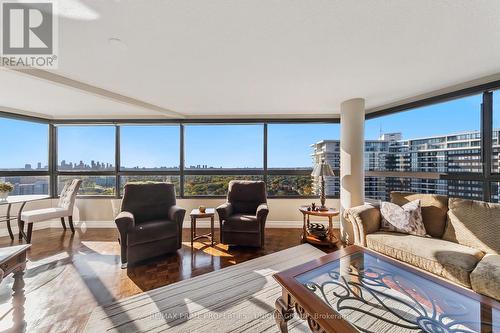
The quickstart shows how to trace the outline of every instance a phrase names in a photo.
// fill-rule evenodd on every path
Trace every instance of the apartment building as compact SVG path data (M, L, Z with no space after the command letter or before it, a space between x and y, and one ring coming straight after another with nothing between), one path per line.
M479 130L413 139L403 139L403 133L384 133L376 140L365 140L364 162L367 175L365 179L365 194L367 198L386 200L391 191L408 191L426 193L433 193L473 199L481 199L483 190L481 181L474 181L442 179L441 174L466 173L482 173L481 153L481 138ZM339 170L340 160L340 140L324 140L312 145L313 151L313 163L320 163L323 159L335 170ZM500 129L495 129L493 134L492 161L492 172L498 172L500 168L499 160L500 152ZM339 195L339 177L327 177L326 182L326 195ZM491 191L492 197L499 198L499 184L493 184ZM314 193L319 193L320 187L320 179L314 179L313 184ZM401 172L401 177L395 177L394 172ZM423 178L414 178L415 173L420 174ZM385 176L382 172L392 172ZM381 172L376 176L372 175L377 172Z

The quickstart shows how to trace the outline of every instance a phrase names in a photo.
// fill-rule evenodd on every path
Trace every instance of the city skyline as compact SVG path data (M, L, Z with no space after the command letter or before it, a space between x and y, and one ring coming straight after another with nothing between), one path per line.
M82 160L76 162L61 160L58 166L58 170L105 170L114 169L114 165L115 164L92 160L88 164ZM370 140L366 139L366 142L375 141L387 141L387 139L381 138L385 135L389 135L396 134L400 135L398 141L406 141L425 140L436 137L441 137L458 135L463 134L476 134L481 132L478 130L474 130L472 131L463 131L450 133L439 135L433 135L428 137L406 138L404 137L404 133L398 132L393 132L379 133L380 137L376 139ZM179 166L173 166L147 167L138 165L134 166L124 166L122 163L121 168L123 170L139 170L143 169L152 170L178 170ZM30 163L25 163L24 168L10 169L9 170L48 170L48 165L42 166L42 162L37 162L37 167L34 169ZM197 165L185 165L185 169L223 169L223 166L211 166L207 164L199 164ZM308 145L309 149L316 144L325 141L339 141L339 139L324 139L312 143ZM237 167L235 168L228 168L231 169L263 169L260 167ZM495 133L500 131L500 127L492 129ZM297 167L296 169L312 168L312 164L308 167ZM278 168L269 167L269 169L280 169ZM310 153L307 155L310 157Z
M481 152L479 131L461 131L440 136L403 139L402 133L384 133L378 140L365 140L365 170L372 171L432 172L436 173L461 172L481 172L482 168L480 158ZM453 183L438 179L413 179L374 177L366 176L365 192L367 197L388 200L388 191L399 190L411 191L417 189L426 193L433 193L477 199L481 197L482 186L477 182ZM318 194L318 180L307 175L291 176L282 176L268 175L268 187L269 195L305 195ZM234 178L262 179L262 176L246 176L243 172L242 176L199 176L189 175L185 176L185 195L220 195L226 193L228 181ZM310 168L324 158L335 169L339 169L340 153L340 140L325 139L309 146ZM12 194L35 194L48 193L49 180L47 176L15 176L11 177L3 177L2 180L14 180L15 189ZM81 193L97 195L115 195L115 176L81 176L84 180ZM68 162L62 160L59 170L97 170L114 169L113 165L94 161L89 164ZM500 128L494 131L493 154L493 172L499 172L500 138ZM121 186L127 181L142 181L146 180L163 181L163 176L138 176L119 177ZM338 177L327 180L327 195L338 195L339 185ZM497 201L500 197L498 184L492 184L492 198ZM186 167L198 169L219 169L206 164ZM169 181L179 184L179 176L168 176ZM72 176L58 177L58 188L61 182L72 178ZM42 164L38 161L37 168L41 168ZM32 168L28 163L25 168ZM153 170L161 170L161 167Z

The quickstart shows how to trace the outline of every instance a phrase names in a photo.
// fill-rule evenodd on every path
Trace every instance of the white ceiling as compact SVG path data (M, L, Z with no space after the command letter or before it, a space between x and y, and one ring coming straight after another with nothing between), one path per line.
M117 0L113 1L61 0L59 8L59 68L57 74L192 117L227 116L336 116L343 100L358 97L366 98L367 108L371 109L464 82L500 73L500 1L446 0L382 0L378 1L290 0L191 0ZM24 110L58 118L76 118L161 117L166 115L153 109L140 107L11 71L0 71L0 106Z

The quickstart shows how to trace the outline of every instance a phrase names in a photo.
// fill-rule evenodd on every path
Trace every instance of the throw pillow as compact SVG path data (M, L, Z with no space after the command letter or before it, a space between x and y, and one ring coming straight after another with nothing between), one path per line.
M425 236L426 232L422 217L421 210L420 200L414 200L402 206L400 206L390 202L382 202L381 207L381 214L382 218L381 225L381 229L388 231L397 232L421 236Z

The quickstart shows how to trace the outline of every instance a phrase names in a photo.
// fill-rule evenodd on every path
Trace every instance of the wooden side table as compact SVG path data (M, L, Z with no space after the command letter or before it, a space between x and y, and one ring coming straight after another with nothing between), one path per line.
M193 242L201 238L208 238L211 242L211 246L215 245L214 244L214 235L215 237L214 228L214 224L215 208L206 208L204 213L200 212L199 209L193 209L190 214L191 220L191 247L193 247ZM198 218L210 218L211 224L211 232L207 234L200 235L196 235L196 223Z
M334 209L329 209L326 211L319 211L307 210L308 206L302 206L298 209L303 215L303 225L302 242L305 242L318 245L325 246L329 246L333 247L337 239L333 233L333 217L338 216L340 212ZM327 235L326 239L321 239L309 233L310 220L310 216L324 217L328 218L328 226Z

